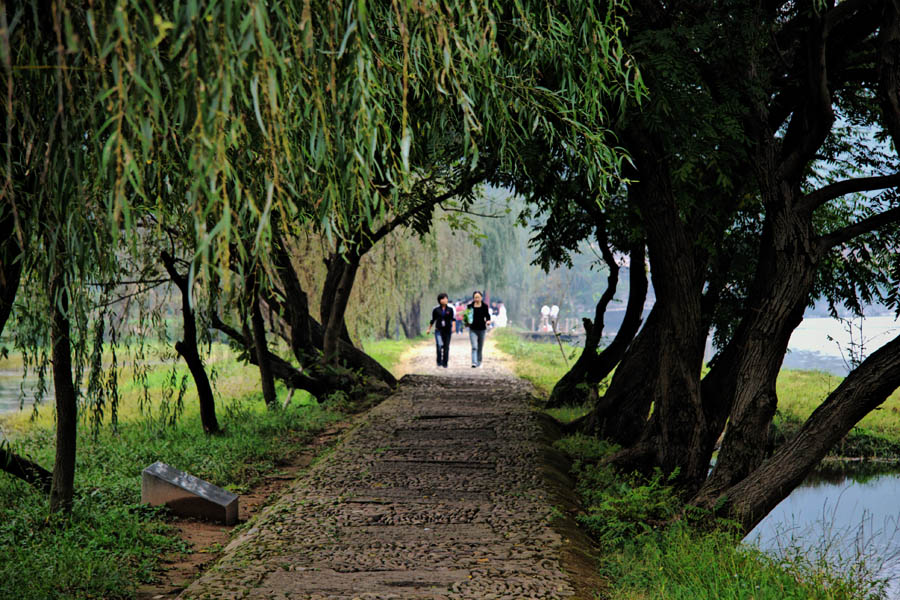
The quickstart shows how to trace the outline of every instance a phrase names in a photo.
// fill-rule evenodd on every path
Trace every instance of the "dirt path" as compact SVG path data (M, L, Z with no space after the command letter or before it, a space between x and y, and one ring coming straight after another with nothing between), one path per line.
M405 357L403 370L410 372L394 395L358 419L343 441L304 475L241 536L229 545L221 561L185 591L182 598L234 598L461 599L592 598L591 563L578 549L587 547L567 515L573 508L560 458L547 447L547 425L528 407L529 387L509 374L506 361L489 341L482 369L470 368L467 336L454 336L449 369L435 368L432 344L422 344Z
M481 368L471 369L471 350L468 333L453 334L447 369L437 368L436 363L436 351L432 340L415 346L401 356L399 365L392 370L398 378L408 374L429 375L459 375L467 377L512 377L512 359L498 350L491 335L487 335L483 352L483 364Z

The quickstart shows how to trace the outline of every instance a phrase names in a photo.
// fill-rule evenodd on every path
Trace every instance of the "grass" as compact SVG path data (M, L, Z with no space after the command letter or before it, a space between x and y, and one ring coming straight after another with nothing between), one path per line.
M133 380L122 378L119 424L114 430L107 420L94 436L83 418L79 427L74 510L69 519L49 514L47 498L26 484L0 473L0 598L42 599L53 598L132 598L139 583L153 580L160 556L170 551L188 551L168 524L164 510L140 506L140 472L145 467L159 459L237 493L244 492L293 455L304 450L310 438L343 415L297 393L287 410L267 411L262 399L257 368L239 363L224 347L214 352L208 363L216 369L218 419L225 433L211 437L203 434L191 382L185 393L183 415L173 424L167 423L163 409L164 386L173 372L169 365L158 365L147 374L153 409L142 413L138 405L143 392ZM47 403L32 420L30 411L5 417L3 429L12 440L14 449L49 468L54 460L54 428L52 407ZM177 379L184 370L178 366L174 371ZM280 400L287 391L278 385Z
M779 375L777 386L779 405L775 423L789 436L842 381L841 377L817 371L783 370ZM878 409L868 414L846 437L833 454L867 457L900 458L900 390L896 390Z
M828 563L798 549L787 553L785 559L778 559L742 544L740 535L725 522L714 532L695 529L687 520L677 518L682 506L660 473L649 479L625 477L595 462L615 448L601 441L580 434L559 440L556 445L572 457L578 493L586 510L576 517L584 529L597 541L602 554L599 559L601 573L609 580L608 597L612 600L808 600L860 600L873 597L881 585L868 577L848 576L867 572L864 564L849 565L849 570Z
M568 365L573 364L579 357L582 350L564 343L562 352L557 343L544 343L531 341L523 339L517 329L507 327L492 329L492 335L501 351L511 356L514 360L514 370L516 375L532 383L538 393L545 398L549 396L555 384L568 369ZM563 359L563 351L567 357Z
M343 416L340 412L320 405L306 393L297 392L287 410L267 411L261 396L258 368L240 362L228 346L215 344L205 360L216 389L218 418L224 434L209 437L202 433L193 381L188 377L180 417L170 422L177 403L177 389L188 372L182 363L153 365L146 374L144 385L137 381L131 368L120 369L118 427L112 428L108 409L95 436L85 419L79 424L75 505L69 519L49 514L47 498L22 482L0 472L0 599L133 598L138 584L154 579L161 555L174 551L188 551L167 521L165 510L140 505L140 472L158 459L240 494L305 448L314 435ZM0 425L16 451L51 469L55 451L53 398L47 398L36 410L3 416ZM366 342L365 347L385 368L394 369L404 351L420 340ZM0 369L20 370L21 356L11 354L0 361ZM153 347L149 360L159 363L166 349ZM278 383L279 406L288 391Z
M365 352L374 358L384 367L393 372L395 368L399 365L402 355L412 347L429 337L424 335L417 338L395 340L389 339L371 340L365 340L362 345Z

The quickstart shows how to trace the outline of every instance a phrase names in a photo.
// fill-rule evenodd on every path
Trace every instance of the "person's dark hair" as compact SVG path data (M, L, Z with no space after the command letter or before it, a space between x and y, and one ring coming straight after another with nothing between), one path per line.
M482 295L483 298L484 296L484 295L481 291L475 290L472 295L472 296L474 300L474 295L477 294Z
M438 304L442 298L448 298L449 300L448 294L444 293L440 293L437 297L437 298Z

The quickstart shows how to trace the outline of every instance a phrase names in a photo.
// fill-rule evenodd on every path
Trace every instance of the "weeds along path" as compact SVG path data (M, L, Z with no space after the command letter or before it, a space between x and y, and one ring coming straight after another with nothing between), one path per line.
M549 425L529 407L530 387L512 376L492 344L487 345L483 369L470 368L467 337L455 336L449 369L435 368L432 345L417 348L406 360L407 368L419 372L405 376L395 394L360 418L335 450L319 461L227 548L221 561L183 593L182 598L259 598L460 599L593 598L592 563L584 540L567 515L574 509L564 464L548 445Z

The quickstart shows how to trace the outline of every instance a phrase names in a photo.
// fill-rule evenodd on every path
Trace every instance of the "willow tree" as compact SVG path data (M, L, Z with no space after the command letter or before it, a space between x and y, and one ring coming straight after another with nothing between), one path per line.
M447 200L470 201L478 184L497 181L521 168L521 150L541 137L568 146L571 157L591 179L614 177L622 158L605 127L625 99L638 93L637 74L616 40L623 25L616 3L580 2L549 8L542 2L506 3L485 1L446 7L437 2L412 5L401 2L352 3L314 2L268 6L234 1L181 5L136 12L120 26L130 39L150 39L152 43L131 45L134 58L123 72L122 102L140 113L120 136L140 158L144 194L151 180L161 189L171 184L196 220L198 246L195 275L206 280L214 269L226 290L234 281L231 271L236 257L259 256L272 283L265 303L297 331L290 345L309 379L297 382L321 387L322 365L365 362L351 344L344 317L361 258L391 232L408 225L421 234L430 227L433 210ZM329 241L328 272L320 293L318 321L308 314L308 292L299 285L290 239L308 226Z
M56 399L56 454L50 490L50 510L70 510L73 497L77 423L81 406L90 405L94 415L102 414L106 398L104 381L99 375L82 382L87 365L99 374L103 336L101 310L103 291L95 282L118 278L119 215L102 173L110 151L98 134L108 126L97 74L104 68L72 42L72 28L85 23L58 3L33 3L13 10L0 9L5 115L3 218L13 217L14 231L4 244L17 246L22 285L30 293L18 295L13 305L16 316L15 346L24 352L26 364L42 375L51 367ZM90 404L84 399L83 386L91 394Z

